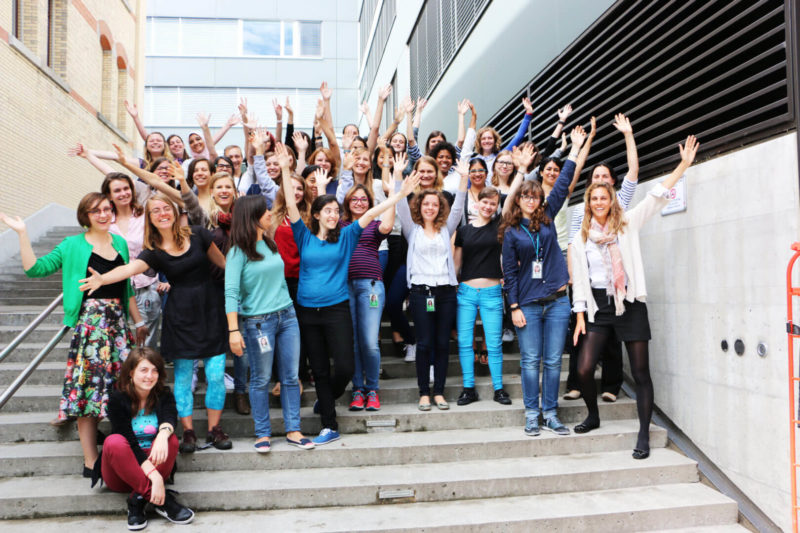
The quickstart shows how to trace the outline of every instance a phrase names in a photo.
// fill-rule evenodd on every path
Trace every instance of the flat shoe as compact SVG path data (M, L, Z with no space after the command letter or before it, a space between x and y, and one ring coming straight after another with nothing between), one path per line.
M271 446L271 445L270 441L262 441L254 443L254 447L257 452L260 453L266 453L270 452Z
M431 404L429 403L421 403L418 405L418 409L421 411L430 411L431 409Z
M634 449L632 453L632 457L637 460L641 460L649 458L650 452L651 451L647 450Z
M292 440L287 437L286 440L288 444L295 446L302 449L307 450L314 449L315 447L314 443L308 438L303 438L298 441Z
M440 410L449 410L449 404L445 401L441 402L436 402L436 407Z
M576 390L571 390L564 394L563 399L568 400L573 400L578 399L582 396L581 395L580 391Z
M604 392L602 395L602 400L605 402L612 403L616 402L617 398L617 396L612 393L608 392Z
M580 434L588 433L589 432L595 429L599 428L599 424L595 426L587 424L585 422L579 424L574 427L574 432Z

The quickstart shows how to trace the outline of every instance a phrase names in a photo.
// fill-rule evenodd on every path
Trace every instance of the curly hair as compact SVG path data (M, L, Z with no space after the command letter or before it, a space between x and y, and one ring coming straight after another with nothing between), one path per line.
M591 184L587 189L584 195L584 216L581 228L581 236L584 242L587 241L592 219L590 200L591 194L596 190L601 188L605 189L610 199L610 207L606 223L606 227L609 233L615 234L624 233L624 227L628 224L624 219L624 212L617 199L617 197L612 186L603 182L597 182Z
M443 193L439 190L429 188L422 191L414 196L411 201L410 208L411 216L414 223L424 228L425 223L421 211L422 204L425 198L432 195L437 197L439 202L439 211L433 222L434 228L438 231L445 225L449 215L450 207L448 202Z
M522 194L538 196L539 203L532 213L528 227L530 231L539 231L541 224L550 225L551 221L545 211L545 203L544 192L539 181L525 181L512 198L511 196L506 198L506 202L513 202L509 212L504 215L498 231L498 240L502 243L505 230L512 227L517 228L524 217L521 209L519 205Z
M369 188L362 184L356 184L345 195L343 203L343 214L342 219L348 221L352 221L353 219L352 213L350 207L350 203L351 199L357 191L363 191L368 200L368 209L371 209L374 205L373 195Z
M421 164L429 164L435 171L436 175L432 189L441 191L443 187L444 179L435 159L430 156L423 156L413 165L413 170L417 171ZM415 194L420 194L423 192L422 185L420 184L415 191Z

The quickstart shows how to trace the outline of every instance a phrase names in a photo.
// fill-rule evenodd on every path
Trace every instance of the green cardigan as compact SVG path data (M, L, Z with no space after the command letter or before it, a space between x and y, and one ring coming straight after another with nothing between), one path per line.
M74 328L79 316L84 293L79 290L80 285L79 280L87 277L88 264L93 247L84 237L85 233L68 237L58 244L54 250L45 256L38 258L35 264L25 272L28 277L47 277L62 268L62 281L64 316L63 324ZM129 253L126 241L118 235L112 234L112 245L115 250L120 253L125 263L129 263ZM129 281L126 285L126 296L122 302L127 316L129 298L135 294Z

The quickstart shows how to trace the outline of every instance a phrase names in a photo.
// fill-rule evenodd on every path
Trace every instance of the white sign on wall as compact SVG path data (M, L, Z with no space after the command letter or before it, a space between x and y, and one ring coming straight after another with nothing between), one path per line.
M687 198L685 176L683 176L676 184L673 188L669 189L668 194L669 202L661 211L662 216L664 216L680 212L686 211L687 207Z

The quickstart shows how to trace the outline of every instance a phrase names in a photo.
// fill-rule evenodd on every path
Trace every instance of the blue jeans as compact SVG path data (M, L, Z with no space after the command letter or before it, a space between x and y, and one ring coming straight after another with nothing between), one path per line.
M544 364L542 380L542 409L545 420L556 414L563 348L570 315L570 308L567 296L563 296L555 300L542 304L534 303L521 306L527 325L521 328L516 327L521 355L521 370L523 397L527 420L538 418L540 412L539 405L539 370L542 359Z
M247 374L249 365L248 362L248 358L244 357L237 357L231 354L234 362L234 393L244 393L247 389Z
M249 394L257 439L271 436L268 391L273 365L273 357L277 355L281 392L280 396L286 432L300 431L300 395L298 373L300 350L300 333L294 307L290 306L285 309L264 315L243 318L241 322L251 374ZM262 351L259 336L264 336L268 339L269 345L267 350Z
M383 282L379 280L365 279L355 279L348 282L349 292L349 302L354 333L354 363L353 390L359 390L366 391L379 389L380 358L379 333L381 318L385 302L385 292ZM377 298L377 307L371 307L370 298L373 293Z
M463 377L463 387L468 388L474 387L474 371L473 338L474 326L479 308L485 336L488 355L488 362L494 390L502 389L502 335L503 305L502 286L498 284L494 286L480 289L461 283L458 288L457 296L458 304L457 323L459 354Z

